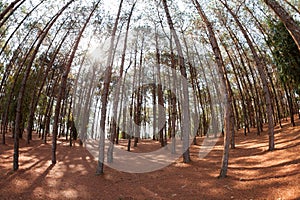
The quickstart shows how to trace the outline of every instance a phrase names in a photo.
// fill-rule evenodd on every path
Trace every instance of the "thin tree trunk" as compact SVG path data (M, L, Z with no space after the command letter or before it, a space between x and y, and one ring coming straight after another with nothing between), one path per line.
M117 122L118 108L120 92L120 84L117 84L116 87L114 99L113 104L113 115L112 124L111 139L111 143L109 144L108 153L107 151L108 162L111 163L113 162L113 151L114 145L116 138L118 141L117 127ZM129 32L131 17L133 13L134 8L136 4L136 1L132 6L128 17L126 30L124 44L123 48L122 53L121 63L119 71L119 76L118 78L121 83L123 76L123 75L125 59L127 47L128 34Z
M12 2L11 2L9 6L4 9L0 14L0 28L1 28L11 15L23 4L26 0L21 1L21 3L20 0L16 0ZM15 6L19 1L20 3L16 6Z
M19 164L18 165L19 151L19 136L20 132L19 131L22 124L21 117L22 114L21 111L23 104L23 100L25 92L27 81L29 77L32 65L39 48L47 35L50 29L54 24L59 17L63 12L74 0L73 0L69 2L56 14L52 21L49 21L49 22L46 26L45 30L41 32L42 33L38 36L39 40L37 46L36 46L32 55L25 70L24 76L21 83L20 89L18 95L17 106L16 110L15 131L14 152L13 169L14 171L18 170Z
M171 131L171 139L172 143L171 148L171 153L174 154L176 153L176 125L177 111L177 107L176 98L177 90L176 86L177 80L176 68L175 57L173 49L172 40L172 34L170 34L170 41L169 39L170 44L171 58L171 63L172 75L173 79L172 88L173 93L171 93L171 103L172 107L171 124L172 124Z
M112 71L112 61L113 51L116 33L119 20L122 6L123 0L121 0L119 6L117 15L112 32L109 51L106 66L107 66L106 70L104 74L104 81L103 92L101 98L102 107L101 108L100 132L99 151L98 165L96 170L96 174L99 175L104 173L103 169L104 165L104 156L105 136L105 124L107 108L108 103L109 87L111 81Z
M284 90L286 95L289 109L290 116L291 122L291 124L294 128L295 124L294 115L293 101L290 94L290 90L288 88L287 83L283 83Z
M220 1L226 8L230 13L234 19L241 31L247 41L247 43L253 55L259 74L263 85L263 89L264 95L266 102L267 113L268 123L269 145L269 151L270 151L274 150L275 146L274 137L274 131L273 112L271 102L270 92L269 89L266 75L264 69L261 59L257 53L255 48L250 38L245 29L235 14L229 7L228 5L221 0Z
M69 34L69 31L67 31L67 32L61 41L59 45L56 49L53 55L52 55L51 59L47 65L46 72L45 70L44 75L38 91L33 95L36 98L32 98L30 109L30 113L28 118L27 133L27 141L28 145L30 140L31 140L32 135L32 131L34 119L34 116L39 100L40 97L46 81L49 73L51 69L57 55L66 39ZM57 32L58 33L60 29L60 27ZM49 50L51 46L51 44L48 49ZM55 36L54 39L56 36L55 34Z
M46 0L42 0L41 2L34 7L31 11L27 13L25 17L20 21L18 25L6 40L4 46L3 44L2 48L0 52L0 56L3 53L7 46L9 42L13 36L21 26L22 25L23 25L25 21L32 13L34 11ZM33 28L35 26L32 26L32 30ZM0 15L0 19L1 21L1 17ZM17 0L19 1L21 0Z
M219 178L223 178L227 176L228 163L229 159L229 150L230 136L230 132L234 131L233 122L231 121L232 117L231 118L232 112L232 99L228 82L226 80L224 74L225 76L226 71L221 52L219 47L217 41L212 25L203 11L198 1L196 0L192 0L199 14L205 23L209 34L209 40L215 55L216 62L218 66L218 71L220 80L222 84L223 90L224 92L225 90L224 98L225 96L225 129L224 146L223 155L221 168Z
M162 89L161 72L161 60L160 51L159 49L157 28L155 25L155 39L156 57L156 63L157 81L158 81L157 86L156 84L157 89L158 105L160 106L158 116L158 121L161 123L164 119L162 116L166 114L162 112L162 111L164 107L163 88ZM161 146L162 148L165 144L164 141L163 132L163 128L159 127L160 128L159 133L159 137Z
M188 163L192 160L190 159L189 146L189 136L191 132L190 129L190 122L189 99L189 95L188 88L187 84L182 83L183 102L181 104L183 108L182 111L182 120L183 118L182 127L182 133L184 134L183 141L183 151L184 149L183 157L183 161L184 163ZM163 5L167 19L170 30L174 38L176 46L176 48L179 58L179 64L181 76L186 80L187 80L187 75L182 48L179 38L174 27L173 22L170 15L168 6L166 0L162 0Z
M71 69L71 66L80 41L83 34L92 16L96 10L100 2L101 1L98 1L93 8L93 9L86 20L77 37L68 61L66 64L64 73L63 73L59 90L59 92L56 103L54 119L53 133L52 138L52 165L56 164L56 153L57 143L58 125L60 112L61 104L62 99L65 97L65 94L68 76Z
M134 147L138 147L137 146L140 136L141 126L141 120L142 102L142 78L143 58L144 36L142 36L142 46L140 51L140 55L138 75L138 88L136 91L136 103L134 115L134 120L137 125L139 125L135 128L134 135Z

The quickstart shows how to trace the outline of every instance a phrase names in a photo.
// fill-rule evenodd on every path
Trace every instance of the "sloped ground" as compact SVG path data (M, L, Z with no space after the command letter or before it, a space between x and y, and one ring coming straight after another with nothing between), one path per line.
M237 133L236 140L236 149L230 151L230 160L227 179L217 179L222 157L222 138L213 149L205 158L199 158L200 145L191 146L191 154L192 162L184 165L181 158L169 166L158 171L142 174L133 174L121 172L105 167L105 174L101 176L95 176L97 163L85 148L78 146L70 148L66 142L61 140L57 150L57 157L58 161L56 165L51 165L51 143L44 144L37 138L28 145L22 139L20 146L20 169L16 172L12 172L13 140L7 137L7 145L0 145L0 199L97 199L117 200L124 199L246 199L300 199L300 123L298 119L296 127L291 127L286 121L282 130L276 127L276 150L268 153L268 137L265 131L261 136L257 136L254 129L248 136L243 136L242 132ZM138 152L151 151L159 147L159 143L151 141L143 141L133 151ZM203 138L198 138L198 145L202 142Z

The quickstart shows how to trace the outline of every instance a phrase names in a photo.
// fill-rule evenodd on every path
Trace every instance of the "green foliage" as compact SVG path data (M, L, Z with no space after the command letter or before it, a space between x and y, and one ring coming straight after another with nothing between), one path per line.
M283 82L287 82L293 85L296 89L300 90L300 53L293 39L281 21L273 21L269 20L268 25L270 30L268 36L268 42L272 48L273 59L278 69L280 78Z

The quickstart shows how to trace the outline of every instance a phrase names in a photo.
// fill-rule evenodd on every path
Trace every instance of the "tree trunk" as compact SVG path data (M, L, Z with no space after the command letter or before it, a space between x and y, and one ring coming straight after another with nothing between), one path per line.
M122 81L123 75L124 66L126 54L127 46L128 35L129 31L131 18L136 2L132 5L132 6L128 17L126 31L125 38L123 46L122 54L121 63L119 71L119 76L118 78L119 82L116 86L116 89L114 94L113 109L112 127L111 136L110 135L111 138L107 154L109 164L113 162L113 150L115 141L118 140L117 132L118 124L117 122L118 118L118 108L120 92L120 82Z
M52 165L56 164L56 154L57 142L58 126L60 113L61 103L62 99L65 97L65 93L66 89L68 76L70 71L73 60L78 47L79 43L84 31L85 31L86 27L99 4L99 0L95 5L93 9L90 14L86 20L77 37L68 61L66 64L65 70L62 76L61 81L59 92L56 103L54 119L53 133L52 138Z
M20 0L16 0L12 2L11 2L9 6L4 9L0 14L0 28L1 28L11 15L27 0L23 0L20 2ZM19 1L20 3L16 6L15 6Z
M164 120L163 115L165 115L165 113L163 113L164 104L163 91L161 77L161 59L159 47L158 42L158 37L157 28L155 25L155 39L156 57L156 62L157 82L158 80L157 86L156 84L157 89L158 105L160 106L158 116L158 120L160 123ZM159 136L161 147L165 146L163 134L163 128L159 127L160 128L159 132ZM154 104L153 106L155 106Z
M12 57L9 62L9 63L6 68L3 76L1 81L0 90L1 92L3 89L3 87L8 78L13 70L12 70L15 63L18 57L20 56L21 52L22 51L18 51L24 47L23 45L27 42L27 39L31 33L33 29L34 28L31 28L18 46L14 52ZM4 111L2 115L1 130L1 131L3 135L2 139L2 143L5 144L5 135L7 131L8 117L10 107L13 100L13 92L16 85L16 81L14 81L13 84L9 97L6 104L2 105L4 106ZM14 80L17 80L21 71L23 67L22 66L18 68L14 75ZM25 58L26 60L29 55L28 53Z
M34 7L31 11L27 13L25 17L20 21L18 25L6 40L5 43L2 48L0 52L0 56L3 53L7 46L9 42L13 36L21 26L22 25L23 25L26 19L31 15L33 11L37 9L45 0L42 0L41 2ZM34 26L32 26L31 30L32 30ZM0 15L0 20L1 20L1 16ZM1 15L3 13L0 14Z
M184 134L183 141L183 151L184 149L183 157L183 161L184 163L188 163L192 160L190 159L189 146L189 136L191 132L190 129L190 123L189 98L188 85L183 83L182 85L183 101L181 104L183 108L182 111L182 120L183 118L182 125L182 133ZM166 0L162 0L163 5L167 19L170 30L174 38L177 52L179 57L179 64L181 76L186 80L187 80L187 75L182 48L179 38L174 27L173 22L170 15L168 6Z
M38 106L39 99L41 95L49 73L54 63L55 59L61 48L63 44L69 33L69 31L67 31L67 32L61 41L59 45L52 56L50 61L47 65L46 72L45 70L44 74L39 90L34 92L36 94L32 95L36 98L32 98L30 109L30 113L28 117L27 134L27 142L29 145L29 141L31 140L32 135L32 131L34 119L34 115L36 110L37 104ZM60 29L60 27L57 32L58 33ZM51 44L48 49L49 50L51 46ZM55 36L54 39L56 36L55 34Z
M290 34L293 38L298 47L299 51L300 51L300 28L298 24L296 22L282 6L275 0L264 0L264 1L276 14L284 24L286 28L289 32Z
M241 31L247 41L247 42L252 53L259 73L263 86L264 98L265 96L267 112L268 124L269 144L269 151L270 151L274 150L275 146L274 141L274 131L273 112L271 103L271 99L268 84L267 79L263 65L261 59L257 53L255 48L250 38L245 29L241 23L238 19L235 13L230 9L228 5L221 0L220 1L226 8L230 13L234 19Z
M223 91L225 91L224 98L225 96L225 121L224 128L225 126L224 146L222 162L219 178L223 178L227 176L228 163L229 157L230 132L234 131L233 122L231 121L232 117L232 99L228 82L226 81L225 76L226 71L221 52L219 47L217 41L212 25L203 11L198 1L196 0L192 0L199 14L203 20L206 25L209 35L209 40L215 55L215 59L218 67L218 73L221 83L222 83Z
M144 40L144 36L142 36L142 42L141 46L140 55L138 75L138 82L137 86L138 86L137 90L135 91L136 95L136 103L134 111L134 120L137 125L135 129L134 130L134 147L137 147L138 142L139 142L141 127L141 120L142 102L143 98L142 97L142 78L143 58L143 54Z
M21 120L21 115L22 115L21 111L23 104L23 100L25 92L27 81L30 74L31 68L32 65L39 48L47 35L50 29L54 24L59 17L63 12L74 0L73 0L69 2L56 14L52 21L49 21L49 22L46 26L45 30L40 33L39 38L38 36L39 40L37 46L36 46L32 55L25 70L24 76L22 80L20 89L18 94L18 98L16 111L15 130L15 140L14 145L16 146L14 149L14 159L13 163L14 163L13 169L14 171L18 170L18 159L19 155L18 146L19 138L18 138L20 133L19 131L22 123Z
M103 169L104 165L104 156L105 136L105 125L107 108L109 91L109 86L111 81L112 71L112 63L113 51L116 33L119 20L122 6L123 0L121 0L119 6L117 15L112 32L109 51L106 66L107 66L104 75L104 81L103 92L101 96L101 101L102 105L101 110L100 131L99 152L98 165L96 170L96 174L99 175L104 173Z
M290 116L291 124L293 127L295 126L294 113L293 101L290 94L290 90L288 88L287 83L283 83L284 90L287 98L288 108L289 106L289 112Z

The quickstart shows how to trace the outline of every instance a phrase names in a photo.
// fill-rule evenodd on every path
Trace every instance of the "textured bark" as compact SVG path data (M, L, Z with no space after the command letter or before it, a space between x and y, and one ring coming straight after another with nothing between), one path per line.
M233 122L231 121L232 117L232 99L230 91L230 86L228 82L225 77L226 70L225 67L222 56L212 25L203 11L198 1L196 0L192 0L199 14L203 20L206 25L208 31L210 44L211 44L215 57L216 62L218 67L218 73L225 95L224 93L225 107L225 121L224 125L225 129L224 135L224 148L223 152L222 163L219 178L223 178L227 176L228 163L229 159L229 150L230 136L230 132L234 131Z
M189 136L191 131L190 130L190 121L189 100L189 96L188 89L186 84L183 84L182 87L183 99L182 97L183 102L181 104L183 108L182 109L182 124L183 142L184 153L183 154L183 161L184 163L188 163L192 160L190 159L189 146ZM167 19L169 27L173 37L174 37L176 48L179 58L179 64L181 76L187 80L187 75L182 48L179 38L175 30L172 19L170 15L168 7L167 2L166 0L162 0L163 5Z
M117 15L112 32L109 51L106 66L107 66L106 70L104 74L104 81L103 92L101 96L101 101L102 105L101 109L100 130L99 152L98 165L96 170L96 174L99 175L104 173L103 169L104 165L104 157L105 137L105 125L107 109L109 90L109 86L111 81L112 71L112 63L113 51L116 33L119 20L122 6L123 0L121 0L119 6Z
M55 16L46 26L46 28L40 33L39 37L38 42L29 60L25 70L18 95L15 124L15 130L14 153L13 169L16 170L19 168L18 164L19 150L18 152L19 144L19 140L20 128L22 124L22 115L21 111L23 104L23 100L25 92L27 81L29 77L31 71L31 67L32 65L39 48L47 35L50 29L54 24L59 17L63 12L73 1L73 0L69 2L55 15ZM23 64L24 66L25 61L25 59Z
M86 27L99 4L99 0L95 5L93 9L86 20L77 37L71 53L69 58L66 64L64 73L62 74L58 97L57 98L55 109L54 121L52 139L52 164L56 164L56 154L57 142L58 126L60 113L61 107L61 102L62 100L65 96L66 89L68 76L71 69L71 66L80 41L84 31L85 31Z
M46 0L43 0L38 4L26 14L26 16L20 21L18 25L6 40L5 43L2 48L0 52L0 56L3 53L12 37L14 36L17 31L25 21L32 13L34 11ZM1 16L0 19L1 21Z
M4 9L0 14L0 26L1 28L4 24L13 13L27 0L23 0L20 2L20 0L16 0L12 2L11 2L9 6ZM20 3L18 4L19 1ZM19 5L16 5L17 4Z
M296 22L282 6L275 0L264 0L264 1L276 14L284 24L286 28L289 32L290 34L293 38L298 47L299 51L300 51L300 28L298 24Z
M260 57L259 56L246 30L239 20L234 12L230 9L228 5L221 0L220 1L226 8L232 16L237 24L246 40L253 55L259 74L263 87L263 95L265 99L266 103L267 114L268 122L269 145L269 147L270 151L274 150L275 146L274 137L274 131L273 112L271 102L270 92L269 89L266 75L263 64Z

